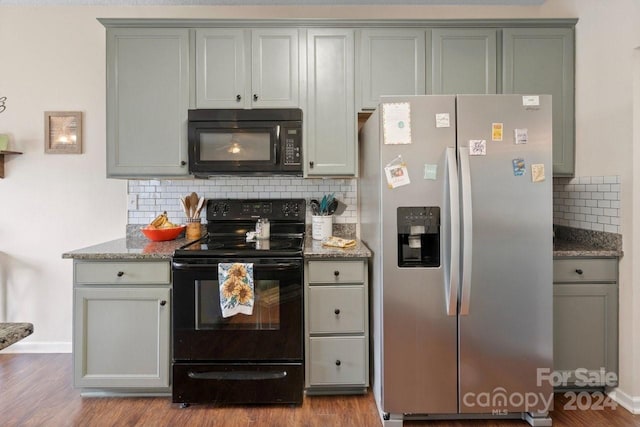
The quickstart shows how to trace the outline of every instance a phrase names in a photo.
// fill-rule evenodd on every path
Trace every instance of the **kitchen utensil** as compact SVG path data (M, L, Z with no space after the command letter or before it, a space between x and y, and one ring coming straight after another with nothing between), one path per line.
M190 200L189 196L187 196L183 198L180 199L185 203L183 203L185 214L187 218L190 218Z
M327 208L327 211L328 215L333 215L333 214L336 210L338 206L338 200L334 198Z
M193 192L189 195L190 201L190 218L194 218L198 203L199 203L199 199L198 195L194 192Z
M201 197L197 205L195 214L195 218L200 218L200 214L204 204L205 198L203 197Z
M186 201L184 197L180 197L180 202L184 212L188 219L189 211L189 210L186 204Z
M319 215L320 213L320 204L318 200L314 199L312 199L311 201L310 199L310 204L312 211L313 215Z

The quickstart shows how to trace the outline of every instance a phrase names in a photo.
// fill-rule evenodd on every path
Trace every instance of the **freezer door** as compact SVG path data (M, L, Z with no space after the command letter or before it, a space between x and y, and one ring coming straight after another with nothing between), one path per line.
M552 226L551 97L526 98L516 95L479 95L457 97L458 138L462 209L463 264L459 324L459 412L467 413L544 412L553 392L549 382L541 380L541 373L552 369ZM532 178L532 165L544 165L545 178L535 183ZM521 144L515 141L515 129L520 129ZM483 139L487 155L472 155L481 153ZM502 136L495 124L502 124Z
M381 103L408 102L410 107L411 144L392 145L380 140L380 148L382 241L382 308L382 410L391 413L429 413L434 414L453 413L457 412L457 324L456 309L451 310L451 298L446 279L450 279L451 226L446 155L447 147L455 147L455 98L451 96L416 96L412 97L383 97ZM429 267L410 266L398 267L398 207L436 207L440 209L440 261L437 266ZM384 178L384 167L398 157L405 163L411 184L389 189ZM436 127L436 114L449 114L449 127ZM420 210L402 209L399 212L413 211L419 215ZM458 305L454 294L453 308ZM455 168L455 161L450 164Z

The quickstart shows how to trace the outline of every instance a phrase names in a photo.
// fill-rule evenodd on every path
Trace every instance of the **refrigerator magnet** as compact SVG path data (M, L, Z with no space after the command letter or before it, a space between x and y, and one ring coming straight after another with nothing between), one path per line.
M503 123L492 123L492 141L503 141Z
M401 155L399 155L385 166L384 169L387 182L389 188L392 189L409 184L410 182L409 176L406 164L403 160Z
M469 140L469 155L474 156L485 156L486 154L486 140Z
M402 103L387 103L383 104L383 120L384 144L411 144L410 104L407 101Z
M528 141L528 129L524 128L520 129L514 129L514 140L515 144L526 144Z
M545 180L545 173L544 164L532 164L531 167L532 178L532 182L541 182Z
M512 159L512 163L513 171L514 176L523 176L525 172L525 163L524 159L520 158Z
M425 164L424 167L424 179L427 180L436 180L437 178L437 164Z
M449 113L438 113L435 115L436 123L436 128L449 128L450 126L450 117Z

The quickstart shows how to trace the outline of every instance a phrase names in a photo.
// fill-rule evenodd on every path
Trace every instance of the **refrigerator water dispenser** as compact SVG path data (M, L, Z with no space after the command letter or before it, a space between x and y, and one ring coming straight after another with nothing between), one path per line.
M440 267L440 207L397 207L398 267Z

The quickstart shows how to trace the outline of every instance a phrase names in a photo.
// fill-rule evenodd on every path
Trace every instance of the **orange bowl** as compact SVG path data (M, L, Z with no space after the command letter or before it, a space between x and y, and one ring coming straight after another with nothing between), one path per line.
M179 236L185 229L187 225L179 225L181 226L170 228L161 228L163 229L149 228L146 226L141 228L142 233L149 239L153 241L165 241L172 240Z

